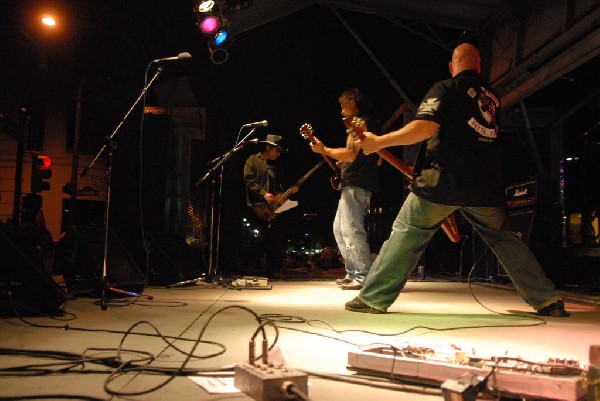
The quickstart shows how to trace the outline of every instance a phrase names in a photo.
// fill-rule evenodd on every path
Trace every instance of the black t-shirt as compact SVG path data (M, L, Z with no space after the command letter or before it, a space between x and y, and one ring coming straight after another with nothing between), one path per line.
M341 174L341 187L356 186L367 190L373 192L379 191L379 175L377 163L379 156L375 153L366 156L361 149L357 154L354 161L350 163L346 162L342 162L340 166ZM381 130L378 121L367 116L361 115L360 118L364 120L369 131L379 135Z
M411 188L415 194L437 203L466 206L501 206L504 202L502 169L496 112L500 105L498 98L474 70L464 71L452 78L438 82L427 93L420 105L415 118L440 123L440 130L427 142L427 151L422 172L412 183Z

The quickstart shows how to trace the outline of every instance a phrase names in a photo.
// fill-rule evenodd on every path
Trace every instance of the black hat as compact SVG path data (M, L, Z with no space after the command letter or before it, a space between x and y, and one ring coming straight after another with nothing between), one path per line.
M287 151L287 149L286 149L281 146L282 138L280 135L268 134L265 139L262 142L278 148L282 153Z

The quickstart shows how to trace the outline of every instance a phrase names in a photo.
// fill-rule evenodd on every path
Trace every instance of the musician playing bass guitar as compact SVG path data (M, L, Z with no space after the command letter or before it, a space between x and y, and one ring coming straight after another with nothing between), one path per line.
M286 179L282 165L276 161L285 149L281 146L282 136L269 134L263 142L265 145L263 151L249 156L244 167L244 181L246 189L246 203L249 208L249 217L255 225L259 226L264 236L256 250L257 254L256 268L260 268L267 277L272 277L282 269L285 246L285 218L279 218L271 220L256 216L254 210L266 205L272 204L275 200L277 195L287 190L295 194L298 190L298 186L286 187Z
M360 290L371 266L370 250L364 225L364 215L369 206L372 193L379 190L378 156L375 154L367 155L355 145L354 140L351 136L346 135L346 147L336 148L327 147L315 137L310 144L312 151L337 160L341 170L340 197L333 225L333 232L340 252L345 261L346 276L335 281L341 288L347 290ZM342 116L346 118L359 117L364 118L369 131L379 133L379 123L367 115L370 104L363 94L357 89L353 88L345 91L340 95L339 100Z

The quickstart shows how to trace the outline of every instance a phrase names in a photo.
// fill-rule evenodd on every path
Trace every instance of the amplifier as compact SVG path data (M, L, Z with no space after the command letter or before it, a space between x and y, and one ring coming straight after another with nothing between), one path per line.
M554 198L553 193L557 192L553 187L552 180L540 178L537 178L509 185L505 188L506 200L506 206L510 209L537 206L550 206Z

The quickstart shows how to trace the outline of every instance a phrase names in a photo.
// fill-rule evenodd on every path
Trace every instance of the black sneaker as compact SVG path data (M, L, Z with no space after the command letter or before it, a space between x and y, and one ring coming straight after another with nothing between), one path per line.
M563 301L559 300L538 310L537 311L537 315L541 316L562 317L567 317L571 315L565 310Z
M357 297L350 301L345 304L345 309L349 311L356 312L365 313L378 314L382 314L386 313L386 312L371 307L363 302Z

